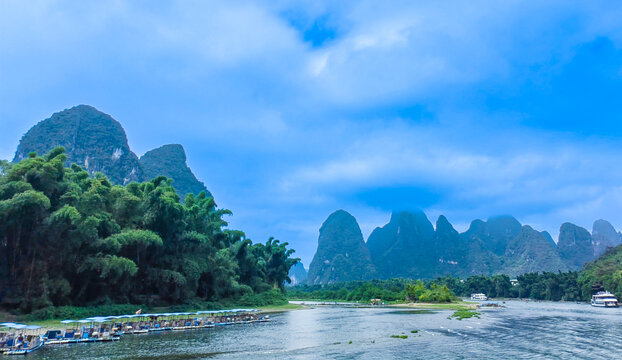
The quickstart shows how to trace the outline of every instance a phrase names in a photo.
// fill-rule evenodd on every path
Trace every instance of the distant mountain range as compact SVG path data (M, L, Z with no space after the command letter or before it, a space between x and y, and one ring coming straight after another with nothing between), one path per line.
M104 174L114 183L124 185L133 181L146 181L161 175L173 179L173 186L183 200L187 193L197 194L202 191L211 196L205 185L196 178L186 163L186 155L183 147L177 144L165 145L147 152L139 159L129 148L126 134L121 124L110 116L88 105L81 105L59 112L33 126L21 139L13 161L16 162L27 156L31 151L43 155L58 145L66 148L67 164L75 163L85 168L91 175L98 171Z
M320 229L317 251L310 265L307 280L308 284L324 284L344 281L392 278L399 277L428 279L446 275L463 277L479 274L489 275L502 273L512 276L535 271L563 271L580 269L585 263L593 260L609 248L622 244L622 234L616 231L610 223L604 220L596 220L592 232L571 223L561 224L559 240L555 243L549 233L537 231L528 225L524 225L512 216L493 217L486 221L474 220L463 234L456 231L446 217L441 215L434 226L422 211L405 211L393 213L388 224L373 231L365 243L356 219L344 210L338 210L329 216Z

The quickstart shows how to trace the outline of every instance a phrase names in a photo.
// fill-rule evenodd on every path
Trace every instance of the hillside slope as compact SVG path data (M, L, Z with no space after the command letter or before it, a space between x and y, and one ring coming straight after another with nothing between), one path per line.
M617 247L609 249L597 259L584 265L579 277L580 282L583 294L591 294L592 289L597 290L606 290L615 294L620 299L622 299L622 245L618 245Z

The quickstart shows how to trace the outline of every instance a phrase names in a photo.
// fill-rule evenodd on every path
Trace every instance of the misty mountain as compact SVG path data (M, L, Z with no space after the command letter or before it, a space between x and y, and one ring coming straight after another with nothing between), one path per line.
M307 272L302 262L299 262L290 268L288 275L291 281L291 283L285 285L289 286L295 286L297 285L306 283L307 279Z
M165 145L145 153L139 160L143 170L145 180L154 178L161 175L173 179L173 186L182 198L188 193L197 194L204 190L208 197L212 196L203 183L198 180L187 165L185 151L182 145L176 144Z
M173 179L173 186L183 200L187 193L197 194L202 191L211 196L203 183L196 178L186 163L186 155L182 146L177 144L163 146L147 152L139 159L130 149L125 131L120 123L107 114L87 105L80 105L53 114L50 118L43 120L31 128L22 138L19 144L13 161L17 162L32 152L43 155L58 145L65 148L67 157L66 166L75 163L83 167L92 175L97 172L103 173L115 184L125 185L130 182L138 182L150 180L160 175Z
M394 277L425 277L429 275L427 271L435 260L436 249L433 243L434 237L434 228L423 212L403 212L394 212L388 224L380 228L376 228L371 234L367 243L373 261L380 275L385 278Z
M458 233L445 216L440 215L434 228L423 211L409 211L393 212L388 223L373 230L364 244L356 220L349 214L339 221L332 221L332 216L345 211L340 211L332 215L322 227L318 249L312 264L313 270L323 274L330 273L326 278L315 273L313 278L309 277L309 283L314 284L362 279L403 277L428 279L446 275L459 276L505 274L512 276L535 271L564 271L578 269L585 263L594 259L596 250L609 247L621 241L622 235L604 220L597 221L594 228L595 240L587 230L574 224L566 223L561 226L559 239L556 244L549 233L545 231L540 232L510 216L491 217L487 221L475 219L464 233ZM359 267L356 262L342 260L343 253L352 254L355 247L358 254L362 254ZM366 253L360 246L366 246L376 272L370 271ZM330 260L333 255L338 261ZM319 266L321 261L325 262L323 266Z
M593 225L592 234L592 241L594 248L594 254L596 257L599 256L605 252L607 248L611 247L612 248L622 244L622 234L616 231L612 225L607 221L601 219L595 221Z
M85 105L81 105L59 112L33 126L22 138L19 144L13 161L16 162L28 156L31 151L41 155L46 153L57 146L62 146L66 149L67 165L75 163L83 167L92 175L96 172L103 172L114 184L126 184L133 181L141 181L143 174L138 158L129 148L126 134L121 124L108 115L99 111L93 107Z
M345 210L338 210L331 214L322 225L319 232L318 247L309 268L307 279L308 284L325 284L344 281L370 279L376 277L376 271L371 259L369 251L365 243L359 226L355 218Z
M528 225L524 225L517 237L510 240L503 257L503 264L501 268L498 272L506 274L514 277L523 273L541 271L550 271L554 272L561 271L567 271L568 267L561 258L554 244L547 237L548 233L540 232L535 230Z
M595 259L591 234L585 229L571 223L563 223L560 228L559 241L558 239L557 248L561 257L568 265L570 269L580 269L585 263Z

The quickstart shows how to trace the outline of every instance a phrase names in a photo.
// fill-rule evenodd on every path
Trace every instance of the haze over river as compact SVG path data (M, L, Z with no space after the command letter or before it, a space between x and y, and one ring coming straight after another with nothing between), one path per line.
M484 310L480 319L448 320L451 311L404 310L395 308L354 308L334 306L323 306L271 315L271 322L174 332L125 336L122 340L114 343L80 344L46 347L30 355L29 359L231 359L243 358L264 359L386 359L390 358L431 359L476 359L543 358L613 359L622 354L622 308L612 309L594 308L587 304L508 301L505 308ZM408 335L406 339L391 338L391 334ZM419 330L414 335L410 330Z

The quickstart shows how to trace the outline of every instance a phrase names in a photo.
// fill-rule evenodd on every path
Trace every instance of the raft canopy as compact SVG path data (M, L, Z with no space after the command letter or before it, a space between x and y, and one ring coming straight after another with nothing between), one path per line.
M194 313L188 312L169 313L149 314L133 314L113 316L102 316L90 317L85 319L79 320L63 320L60 322L66 324L76 322L80 323L101 322L99 323L109 321L113 319L130 319L134 318L155 317L185 316L191 315L214 314L241 313L259 312L259 309L230 309L228 310L215 310L199 311ZM8 324L14 324L12 323L5 323ZM0 324L1 327L4 324Z

